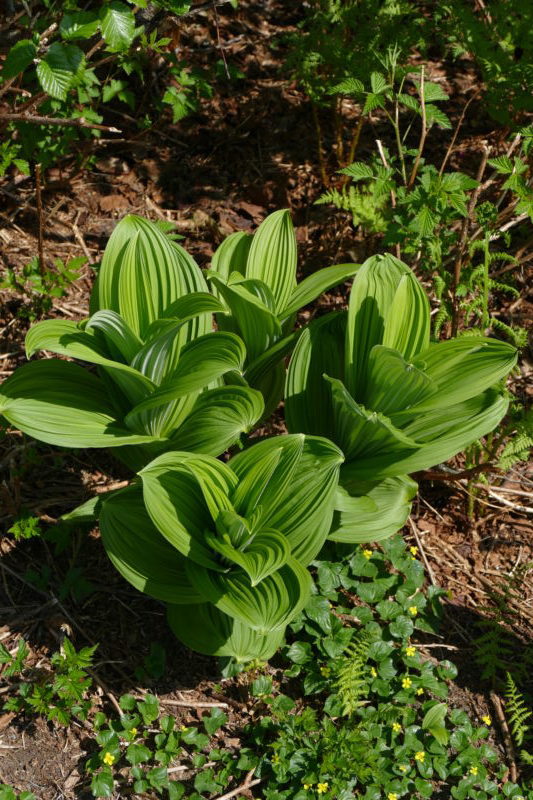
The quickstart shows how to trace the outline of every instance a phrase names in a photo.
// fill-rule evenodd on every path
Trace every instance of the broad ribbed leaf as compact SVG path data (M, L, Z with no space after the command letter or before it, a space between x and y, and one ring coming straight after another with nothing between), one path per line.
M225 307L222 302L212 295L205 292L194 292L178 299L172 303L162 314L162 318L175 318L181 321L188 320L203 314L224 313Z
M246 278L259 278L270 288L275 298L278 313L287 306L296 286L297 251L295 234L289 210L280 210L269 215L262 223L254 234L248 257L246 269Z
M235 475L226 465L214 458L186 453L171 452L160 456L139 472L143 485L144 501L149 514L159 531L184 555L203 565L216 570L222 568L205 542L205 530L214 530L214 521L221 510L233 510L228 497L231 490L236 484Z
M193 292L207 292L207 287L200 269L190 256L149 221L129 214L118 224L109 240L104 253L98 279L91 298L91 314L100 309L110 309L120 314L135 333L143 340L151 322L162 317L166 309L178 299ZM190 321L187 341L207 332L211 326L208 316L202 316Z
M238 489L234 498L236 512L247 518L260 507L256 523L259 527L277 530L286 536L291 546L292 554L303 564L309 563L321 549L330 527L339 472L343 457L338 448L325 438L297 435L282 436L259 442L231 459L230 465L235 474L250 487L250 494ZM267 458L266 467L261 463Z
M108 348L114 359L121 359L130 365L135 355L142 346L142 342L140 340L127 324L116 312L109 310L102 310L96 312L87 322L84 330L91 331L89 330L101 331Z
M45 92L52 97L62 101L66 100L68 91L74 84L79 76L83 73L85 65L85 57L83 51L77 46L60 42L54 42L50 46L44 56L37 65L36 70L40 85Z
M202 598L190 582L185 571L185 559L159 532L153 524L144 507L141 488L137 485L105 499L100 514L100 530L105 549L111 561L123 577L137 589L159 600L172 603L184 603L188 604L202 602Z
M411 273L407 266L391 255L377 255L368 259L358 271L351 290L346 333L345 378L346 387L355 400L362 401L367 378L367 367L370 351L374 345L383 343L386 321L402 277Z
M212 270L216 272L221 278L226 279L234 272L240 273L242 277L246 277L246 266L249 252L253 239L253 235L242 232L235 232L226 237L214 253L212 261Z
M225 284L215 273L210 273L209 278L225 301L237 325L237 331L242 338L246 346L247 357L249 361L254 360L266 351L281 335L281 327L276 317L259 296L259 281L244 280L238 283L234 282L229 285ZM264 288L268 291L268 287L264 284Z
M346 314L332 313L312 322L301 335L292 355L288 368L285 393L285 411L287 428L291 433L299 432L322 435L331 438L334 434L333 406L330 387L324 377L325 373L332 377L342 378L344 373L344 338L346 322Z
M302 333L303 329L298 329L291 334L278 341L260 356L246 366L244 376L248 384L258 389L261 383L275 368L295 346L299 338Z
M436 343L418 355L415 362L431 378L435 385L434 393L411 408L400 417L410 417L420 412L443 408L466 400L486 390L510 372L517 360L517 351L512 345L498 340L481 337L464 336L460 338Z
M0 386L0 411L11 424L38 440L65 447L114 447L125 444L140 444L158 441L156 437L133 434L118 422L108 393L104 385L96 376L74 363L52 359L32 362L21 367L6 381Z
M126 419L129 424L134 424L144 412L190 394L198 392L221 376L233 370L241 371L245 356L244 343L236 336L228 332L212 332L194 340L185 346L181 352L178 364L172 375L162 382L159 388L132 410ZM181 420L174 420L174 424L178 425Z
M395 412L403 411L420 402L435 392L436 387L434 382L427 375L412 364L408 363L397 350L377 344L371 351L368 366L368 384L366 388L365 399L366 407L390 416Z
M380 541L391 536L405 524L411 509L411 501L417 491L417 484L407 476L400 476L376 482L352 482L339 487L336 497L334 518L328 539L348 543L360 543Z
M252 542L243 549L237 549L230 542L211 532L206 532L206 541L210 547L228 561L244 570L249 577L252 587L283 566L287 561L290 555L290 547L286 538L277 531L269 530L262 530L253 535Z
M379 478L422 470L446 461L495 428L506 413L508 406L508 400L492 389L456 405L418 415L415 420L403 429L405 434L416 438L420 443L418 450L399 452L393 460L388 454L364 457L345 466L345 473L347 478L367 479L369 474L375 478Z
M396 350L408 361L430 345L430 306L424 289L413 273L409 272L401 277L390 308L386 315L382 344Z
M117 0L111 0L111 2L103 6L100 12L101 26L102 35L108 46L114 50L120 51L127 50L133 41L135 34L135 18L132 10L125 4Z
M178 638L187 646L201 653L217 656L234 657L237 662L244 663L254 659L266 661L274 654L283 641L285 631L281 629L263 635L220 611L209 603L188 606L174 605L168 606L168 620L170 626Z
M221 573L207 569L192 561L187 561L187 571L191 581L198 591L223 612L265 635L276 629L283 629L303 608L308 601L311 585L310 573L295 559L290 557L283 567L254 586L244 572Z
M264 405L262 396L259 392L244 386L224 386L209 390L200 394L184 422L175 433L169 433L173 446L177 449L218 456L238 441L241 434L249 431L262 417Z
M279 312L278 317L281 321L297 312L305 306L315 300L318 296L324 292L354 276L359 269L361 265L351 264L343 264L325 268L317 271L300 282L292 294L286 306Z
M369 410L356 402L349 394L340 380L327 378L331 386L335 430L334 441L338 442L347 460L360 459L366 460L369 456L374 456L380 453L385 453L384 457L392 461L398 453L402 454L406 450L418 449L418 445L416 441L394 426L388 417L378 412ZM367 477L373 473L369 472Z

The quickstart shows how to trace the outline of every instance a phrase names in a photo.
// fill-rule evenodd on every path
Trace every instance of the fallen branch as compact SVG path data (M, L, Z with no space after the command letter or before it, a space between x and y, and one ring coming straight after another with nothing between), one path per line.
M493 691L491 691L490 696L497 717L501 727L504 741L509 761L509 769L511 780L516 784L518 777L518 773L516 763L514 747L509 729L499 696Z
M21 112L22 113L6 113L0 115L0 120L13 120L26 122L34 124L49 125L95 129L113 133L122 133L122 131L112 126L107 126L87 121L84 117L70 119L62 118L49 117Z

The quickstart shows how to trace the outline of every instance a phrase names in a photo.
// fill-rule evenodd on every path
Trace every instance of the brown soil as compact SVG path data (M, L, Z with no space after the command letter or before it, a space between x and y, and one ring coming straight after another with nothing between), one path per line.
M221 84L195 117L139 136L124 117L115 122L125 131L118 142L99 145L94 168L78 171L70 162L48 172L44 191L46 260L50 266L54 259L85 255L96 264L117 219L128 212L175 222L186 248L204 268L222 239L235 230L253 230L270 211L290 206L296 227L302 275L329 264L363 260L380 245L354 234L347 216L313 204L321 191L312 118L308 100L280 70L283 48L271 45L297 22L278 3L241 0L238 13L220 14L220 33L227 59L247 75L241 82ZM78 647L99 641L95 671L101 695L94 700L109 709L110 696L145 689L156 692L162 701L177 700L191 705L169 706L183 721L197 721L203 711L194 704L222 696L230 703L230 737L247 721L249 712L240 680L220 681L215 660L189 652L170 635L160 605L131 590L106 560L95 530L57 558L51 545L37 539L16 544L9 534L2 539L0 641L11 650L21 635L28 641L35 666L43 664L66 632ZM405 536L427 557L428 578L450 590L444 630L427 654L455 661L461 667L453 701L478 717L491 709L488 687L481 685L472 642L480 619L490 616L491 594L515 575L509 629L519 654L529 644L533 633L533 595L531 589L533 541L531 518L533 471L520 464L507 475L488 474L490 489L480 488L473 517L467 515L468 482L423 480ZM40 517L44 527L94 493L128 478L124 470L101 451L61 452L9 430L0 442L1 485L0 522L6 531L23 509ZM0 781L35 793L39 800L88 797L81 762L87 757L86 732L81 724L62 730L38 719L24 723L9 714L0 714ZM0 267L21 267L37 252L37 227L33 181L24 179L1 183ZM28 323L22 318L28 299L2 292L0 376L5 379L24 359L23 342ZM452 155L452 166L471 173L483 140L498 146L502 136L478 110L466 120L458 149ZM219 59L216 34L211 17L199 15L181 38L185 57L194 64L208 64ZM54 301L52 313L62 318L80 319L86 315L94 273L88 265L65 297ZM526 326L531 319L532 298L527 296L526 264L515 271L521 302L498 301L502 319ZM470 65L452 76L436 63L429 70L446 79L452 119L457 120L465 90L477 79ZM168 669L159 681L133 677L154 640L165 644ZM76 599L63 583L66 572L80 566L93 591ZM526 356L513 388L523 401L531 394L531 363ZM361 154L370 153L383 124L377 115L361 141ZM346 289L323 297L319 307L343 307ZM47 570L47 585L36 591L28 580L28 571ZM324 114L325 144L333 154L333 131ZM446 149L448 138L434 145ZM316 304L303 317L317 313Z

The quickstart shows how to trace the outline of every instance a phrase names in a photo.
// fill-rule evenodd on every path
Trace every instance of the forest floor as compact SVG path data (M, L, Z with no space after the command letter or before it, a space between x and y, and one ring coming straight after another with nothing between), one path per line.
M51 315L78 320L86 316L94 270L117 220L129 213L173 221L185 247L204 268L223 237L237 230L253 231L270 211L291 208L299 247L299 267L303 276L330 264L364 260L380 246L354 232L348 215L314 204L321 191L316 141L309 101L281 69L284 53L280 38L296 24L275 5L249 1L231 19L221 15L220 35L226 59L245 73L240 81L219 84L211 99L202 101L200 112L182 123L139 134L126 115L115 120L123 132L118 141L98 144L94 166L78 170L73 160L48 171L44 188L44 246L47 262L85 255L89 262L66 296L54 300ZM221 681L215 660L190 652L170 635L161 606L135 591L114 570L102 549L97 529L71 543L60 557L42 537L16 543L7 531L22 512L39 517L43 529L96 492L105 491L129 478L123 467L98 450L64 452L30 440L9 428L0 440L0 524L2 528L0 578L0 641L11 651L22 635L31 649L31 663L41 669L66 632L78 647L99 642L95 667L100 705L127 691L151 690L185 723L199 720L201 702L229 702L229 729L236 740L250 713L239 677ZM533 527L532 523L533 469L521 463L504 476L493 471L469 507L472 480L423 481L403 536L421 550L429 580L449 590L445 605L445 624L434 655L453 660L460 669L453 703L470 712L495 714L488 687L480 681L473 642L482 620L492 616L502 596L511 612L507 627L519 654L533 638ZM88 797L80 767L86 756L86 735L83 726L53 727L38 718L20 721L13 713L0 711L0 781L35 793L40 800ZM21 267L37 253L37 224L34 182L25 178L0 184L0 267ZM27 298L3 292L0 319L0 380L24 362ZM470 173L484 141L500 147L505 136L474 102L464 125L461 146L451 155L454 167ZM201 14L182 36L181 46L188 61L204 66L220 57L213 20ZM476 76L470 63L462 62L451 71L440 63L430 64L429 72L441 80L451 99L446 110L455 121ZM532 321L526 264L514 275L522 298L512 309L502 300L502 310L525 328ZM155 680L139 671L153 641L165 645L166 672ZM523 402L531 395L532 353L525 353L512 388ZM347 285L304 311L305 318L345 304ZM381 132L379 114L362 134L361 154L370 152ZM333 153L333 134L324 115L325 151Z

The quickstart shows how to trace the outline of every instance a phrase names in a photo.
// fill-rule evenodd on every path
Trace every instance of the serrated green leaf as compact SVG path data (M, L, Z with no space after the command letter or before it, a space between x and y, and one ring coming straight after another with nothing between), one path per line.
M100 22L102 35L107 45L112 49L118 51L123 51L128 49L132 43L135 36L135 18L132 10L126 5L118 0L113 0L108 4L103 6L100 12Z
M43 90L52 97L61 100L66 100L68 91L74 84L77 78L84 69L85 59L83 51L74 45L55 42L49 47L45 57L38 62L36 70L39 81Z
M3 64L2 71L2 78L6 80L13 78L25 70L33 61L37 54L37 50L35 45L30 39L22 39L17 42L9 51Z
M78 39L87 39L92 37L99 29L100 23L97 13L92 11L75 11L73 12L65 13L60 22L59 27L62 38L67 41Z

